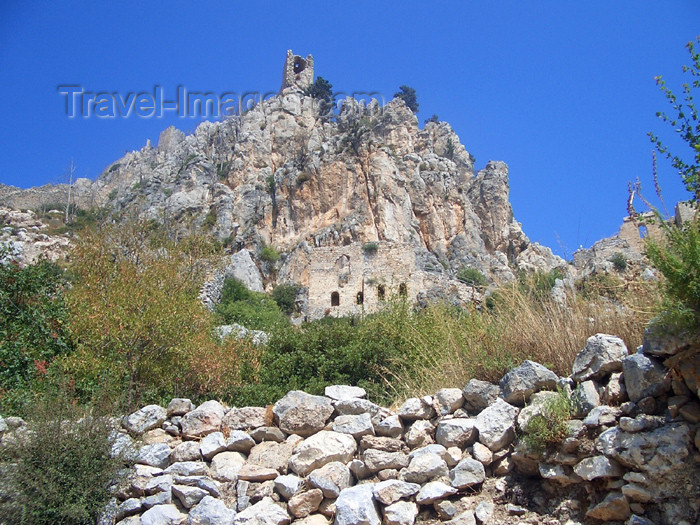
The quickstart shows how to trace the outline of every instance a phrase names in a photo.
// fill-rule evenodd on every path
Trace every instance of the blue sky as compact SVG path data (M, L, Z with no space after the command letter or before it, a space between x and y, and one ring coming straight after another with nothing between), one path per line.
M94 178L126 151L140 148L170 124L191 133L199 121L167 114L162 118L70 119L65 116L65 100L56 87L72 83L92 92L151 92L157 84L169 95L181 85L192 91L274 91L279 88L285 51L314 55L316 72L342 91L375 91L390 97L402 83L417 89L420 123L433 114L450 123L481 169L488 160L503 160L510 166L511 198L516 218L530 237L569 258L575 249L615 233L626 211L627 181L639 177L651 193L651 145L645 132L659 132L681 151L685 148L654 114L668 107L653 78L661 74L677 92L683 79L681 66L689 62L685 44L700 33L700 3L695 0L667 2L596 1L420 2L222 2L152 1L89 2L83 1L35 2L4 0L0 5L0 115L0 183L27 187L60 180L72 158L78 175ZM668 204L687 196L672 169L660 160L660 176Z

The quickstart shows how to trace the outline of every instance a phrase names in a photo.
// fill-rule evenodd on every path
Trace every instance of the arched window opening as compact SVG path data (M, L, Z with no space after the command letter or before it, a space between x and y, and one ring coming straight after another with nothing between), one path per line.
M644 239L645 238L648 236L648 231L646 226L642 225L640 225L639 228L639 232L640 238Z
M337 291L331 293L331 306L339 306L340 302L339 294Z
M381 301L384 301L385 299L386 294L385 287L384 285L378 285L377 290L378 299Z
M407 295L407 288L406 283L401 283L399 286L399 295L403 297L406 297Z
M358 305L362 305L364 301L364 295L362 291L358 291L356 295L356 302Z

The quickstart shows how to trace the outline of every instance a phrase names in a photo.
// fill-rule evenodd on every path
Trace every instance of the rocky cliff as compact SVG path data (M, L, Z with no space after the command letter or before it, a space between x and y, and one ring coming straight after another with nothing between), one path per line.
M368 104L349 98L341 101L339 110L331 114L321 112L319 101L306 94L299 81L285 83L279 95L258 104L242 114L216 122L204 122L189 136L171 127L162 132L156 147L148 145L117 160L93 183L81 180L73 195L81 205L105 205L118 210L137 210L176 228L206 228L234 253L244 248L250 251L270 284L279 276L308 287L308 273L298 261L307 259L309 249L379 242L410 247L414 253L416 270L452 277L464 266L476 268L494 280L509 281L518 268L547 270L565 263L546 248L530 242L515 219L509 201L508 168L504 162L491 162L475 174L474 160L447 122L429 123L421 130L416 117L399 98L381 106L375 99ZM0 200L14 206L37 203L66 193L61 185L21 191L7 187L0 188ZM274 272L266 272L258 257L264 245L271 245L285 255Z

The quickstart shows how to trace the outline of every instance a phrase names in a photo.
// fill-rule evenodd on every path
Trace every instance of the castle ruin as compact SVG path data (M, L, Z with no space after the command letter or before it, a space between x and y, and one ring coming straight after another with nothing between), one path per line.
M289 87L296 87L303 90L313 84L314 78L314 64L313 57L310 53L306 58L293 54L292 50L288 50L284 66L282 84L280 92Z

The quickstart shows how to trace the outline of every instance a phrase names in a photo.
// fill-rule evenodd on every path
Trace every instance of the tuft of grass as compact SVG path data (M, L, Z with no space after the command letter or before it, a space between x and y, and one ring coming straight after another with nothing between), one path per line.
M626 257L622 252L618 252L612 255L609 260L613 263L614 269L619 272L624 272L628 267L628 262Z
M374 242L367 242L362 245L363 253L366 255L372 255L376 254L379 248L379 247L378 243Z

